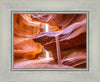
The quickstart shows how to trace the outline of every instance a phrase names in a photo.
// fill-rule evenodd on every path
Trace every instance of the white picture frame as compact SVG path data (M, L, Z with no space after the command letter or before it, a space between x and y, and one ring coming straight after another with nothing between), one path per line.
M23 82L25 81L30 82L28 81L37 82L64 82L68 81L75 82L87 82L91 81L95 82L99 82L100 80L99 75L100 77L100 67L99 62L100 58L99 53L100 52L99 49L100 48L99 43L100 39L98 38L99 36L99 23L100 21L99 16L100 8L99 4L100 4L99 0L69 0L71 1L63 0L52 0L54 1L46 0L31 0L27 1L19 0L21 1L15 0L17 1L8 0L10 1L2 0L0 2L0 39L0 82L6 82L10 81L17 82ZM12 61L13 61L11 57L12 53L12 49L11 42L12 38L11 29L12 25L11 16L11 11L38 11L53 11L51 12L58 11L78 11L78 12L83 11L87 11L88 13L88 34L89 37L87 38L89 39L88 44L88 60L88 69L86 70L44 70L46 69L42 70L17 70L12 69Z

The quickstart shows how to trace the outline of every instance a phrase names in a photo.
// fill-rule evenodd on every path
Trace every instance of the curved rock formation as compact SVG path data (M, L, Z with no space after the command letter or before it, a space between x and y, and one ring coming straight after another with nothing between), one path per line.
M14 14L14 59L21 59L19 58L23 59L21 58L30 59L37 57L35 56L42 52L42 48L40 44L39 43L35 43L33 40L34 37L41 32L44 32L45 30L45 23L35 19L34 17L34 20L31 16L31 14ZM49 24L49 31L55 31L59 29L57 26L50 26Z
M58 61L56 47L56 43L55 36L59 35L58 37L59 39L61 55L62 65L63 66L66 68L86 68L86 14L14 14L14 59L28 59L28 60L22 63L22 61L19 63L14 65L15 68L30 68L28 67L36 68L59 68L57 64ZM30 62L38 62L38 60L32 60L30 59L35 59L42 51L42 46L47 50L52 52L53 56L53 57L55 60L56 61L52 63L54 64L48 63L49 64L45 63L44 66L42 63L47 61L40 60L39 65L34 65ZM45 32L45 24L48 24L49 26L49 32ZM22 65L23 64L25 65ZM40 67L39 66L40 64Z
M31 19L31 15L29 14L14 14L14 59L24 58L26 59L30 59L35 58L37 54L41 53L42 49L40 44L38 43L33 42L32 38L38 34L39 32L40 34L40 28L39 30L40 26L41 23L37 21L35 21Z
M56 19L58 21L54 23L57 23L55 24L62 27L62 30L54 32L41 33L36 36L33 40L36 42L37 42L41 43L44 47L46 49L52 52L53 54L53 56L57 62L57 58L56 45L55 37L59 32L59 36L60 48L62 60L63 60L62 63L68 65L75 67L82 67L80 68L86 67L86 16L85 14L81 15L80 14L78 15L72 14L74 15L69 14L71 15L61 15L60 20ZM55 20L55 18L52 19ZM58 17L60 16L59 14ZM66 18L67 17L69 18ZM70 59L72 60L69 60Z

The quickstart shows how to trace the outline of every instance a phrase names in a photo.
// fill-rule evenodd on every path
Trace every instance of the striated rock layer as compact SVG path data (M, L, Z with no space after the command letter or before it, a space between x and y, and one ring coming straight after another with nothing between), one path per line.
M31 16L31 14L14 14L14 57L15 61L17 59L33 59L37 57L37 55L38 55L42 52L42 48L40 43L37 43L33 41L33 39L35 36L41 32L44 32L45 30L45 23L41 21L35 19L34 17L34 20ZM50 26L49 24L49 31L55 31L60 29L56 26Z
M62 30L54 32L41 33L36 36L33 40L36 42L37 42L41 43L44 47L46 49L49 51L51 51L53 54L53 58L54 56L55 61L57 61L57 57L56 46L55 36L59 33L59 37L60 47L62 62L63 64L75 67L84 68L86 67L86 16L85 14L81 15L83 14L76 15L72 14L74 15L58 15L58 19L56 19L57 21L55 21L56 25L59 25L57 26L61 25L62 29ZM55 18L54 16L53 20L55 20ZM61 17L60 20L58 20L59 18L60 17ZM57 18L57 15L56 16ZM69 18L66 18L67 17Z
M56 43L55 36L59 35L59 39L61 55L62 65L63 66L66 68L74 68L72 67L81 68L85 68L86 66L86 14L14 14L14 56L15 62L14 67L17 68L59 68L59 66L57 64L58 61L57 58ZM44 60L36 59L36 57L42 53L43 56L42 49L42 48L43 46L46 50L51 51L55 60L56 61L52 63L50 62L46 64L46 61L48 60ZM46 27L45 24L48 24L49 28L48 27L49 32L45 32ZM44 65L42 64L43 62L44 64ZM38 65L37 63L38 61ZM27 60L24 60L25 59Z
M14 60L19 59L23 59L23 58L27 59L31 59L36 57L37 54L41 53L42 49L40 44L39 43L35 43L32 39L34 37L39 33L40 33L40 29L39 31L40 25L41 23L37 21L35 21L31 19L31 15L29 14L14 14Z

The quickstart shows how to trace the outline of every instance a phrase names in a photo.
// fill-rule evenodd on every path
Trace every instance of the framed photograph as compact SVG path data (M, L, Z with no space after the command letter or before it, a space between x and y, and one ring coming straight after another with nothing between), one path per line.
M2 0L0 4L1 4L0 11L1 24L0 31L1 31L0 38L1 38L0 45L0 77L0 81L4 82L13 81L23 82L25 81L30 82L28 81L37 82L64 82L68 81L75 82L83 82L92 81L99 82L100 80L99 78L100 74L99 67L100 69L99 60L99 41L100 41L98 37L99 33L99 9L100 9L99 2L98 0L94 1L81 1L75 0L79 2L80 3L76 3L75 4L73 0L69 1L65 0L66 1L47 1L43 0L42 2L39 0L35 1L35 0L29 2L25 1L9 1ZM97 5L97 7L94 6Z
M50 11L46 12L35 12L26 11L20 12L16 11L12 11L12 54L12 70L55 70L88 70L88 27L88 11L78 11L80 12L75 11L69 12L70 11L65 12L61 12L57 11L53 12Z

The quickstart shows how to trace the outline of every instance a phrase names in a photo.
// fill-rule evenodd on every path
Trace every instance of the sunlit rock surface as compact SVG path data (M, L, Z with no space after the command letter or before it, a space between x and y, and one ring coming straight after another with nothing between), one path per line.
M32 40L33 37L37 35L36 34L40 32L39 30L40 24L40 22L33 21L31 18L31 15L29 14L14 14L14 58L15 60L18 59L22 58L29 59L35 58L37 54L39 54L42 50L41 45L38 43L36 43L33 41Z
M22 42L20 39L20 42L15 44L14 45L14 57L15 59L18 58L16 59L21 58L30 59L35 58L37 54L41 53L42 51L41 45L38 43L33 42L32 39L28 39L28 41L26 38L26 40L22 38L19 38L24 40Z
M80 16L76 16L76 20L77 19L75 23L75 20L71 19L73 20L69 22L73 23L67 27L66 28L63 26L66 26L69 24L66 24L66 22L62 24L62 27L64 27L65 29L58 31L54 32L42 33L38 34L33 40L36 42L37 42L41 43L44 47L46 49L50 51L52 51L54 59L57 61L57 57L56 46L55 36L59 33L60 33L59 35L59 39L61 52L61 56L64 61L64 63L62 60L62 63L67 65L75 67L84 68L86 67L86 22L85 15L78 15ZM77 17L81 18L82 19L80 20L79 21ZM82 18L80 17L84 17ZM66 18L65 20L67 20ZM69 60L70 59L72 60Z
M59 37L61 53L62 61L62 66L61 68L85 68L86 66L86 15L84 14L14 14L14 68L59 68L57 61L56 44L55 39L55 35L59 33ZM53 57L54 59L45 60L47 59L43 58L40 57L44 57L42 49L43 47L47 50L52 52ZM49 32L45 32L45 25L46 23L49 24Z

